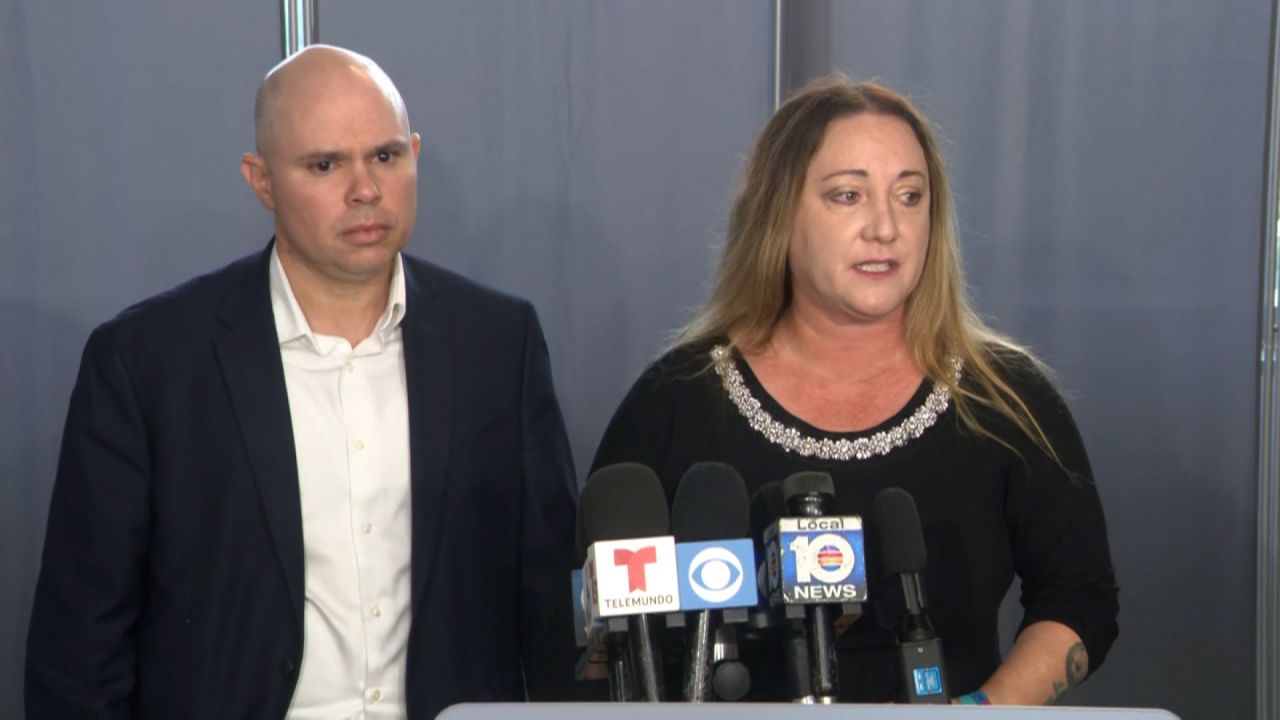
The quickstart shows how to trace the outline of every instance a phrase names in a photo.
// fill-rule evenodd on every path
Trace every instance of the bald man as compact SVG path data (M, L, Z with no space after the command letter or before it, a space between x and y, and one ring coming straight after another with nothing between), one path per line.
M27 645L26 706L29 718L428 718L455 702L562 698L574 692L569 588L576 484L542 334L532 306L401 253L415 226L419 136L411 132L404 104L392 81L368 57L317 45L287 60L266 75L255 104L256 152L244 156L240 167L255 196L274 216L275 236L265 250L132 307L91 333L70 403Z

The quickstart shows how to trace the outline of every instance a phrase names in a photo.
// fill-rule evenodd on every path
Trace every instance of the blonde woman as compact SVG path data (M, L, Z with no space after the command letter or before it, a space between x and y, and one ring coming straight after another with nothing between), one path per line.
M1117 592L1101 506L1081 438L1064 403L1031 353L985 326L966 298L947 176L929 122L905 97L877 83L853 83L836 75L812 83L786 102L768 123L751 154L731 212L728 235L711 296L670 350L641 376L617 411L596 454L595 466L624 461L645 462L660 473L669 495L692 462L725 461L741 471L750 491L804 469L830 472L836 484L836 510L870 518L872 500L885 487L902 487L914 496L921 517L929 561L925 580L932 618L943 640L951 693L967 704L1051 704L1100 665L1117 633ZM904 611L900 590L880 574L874 528L868 530L869 601L863 617L839 639L840 698L849 701L889 701L898 691L894 639ZM1010 654L1001 658L997 624L999 605L1016 574L1022 582L1023 619ZM752 673L752 698L781 700L780 672L763 667ZM778 653L763 647L751 663L776 664Z

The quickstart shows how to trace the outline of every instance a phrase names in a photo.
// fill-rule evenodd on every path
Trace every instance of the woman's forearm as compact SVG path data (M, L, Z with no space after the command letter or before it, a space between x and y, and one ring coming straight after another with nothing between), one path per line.
M1023 629L1006 659L981 688L992 704L1031 705L1054 704L1069 690L1082 682L1088 673L1089 664L1087 652L1083 643L1075 632L1063 624L1051 621L1040 621Z

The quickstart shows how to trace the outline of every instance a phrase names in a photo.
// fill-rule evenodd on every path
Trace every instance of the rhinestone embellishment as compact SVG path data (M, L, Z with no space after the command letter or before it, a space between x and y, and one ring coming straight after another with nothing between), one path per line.
M717 345L710 350L714 366L730 399L752 428L771 442L790 452L794 452L803 457L813 457L825 460L863 460L878 455L885 455L895 448L904 446L911 440L921 436L949 406L951 393L947 386L936 383L922 405L895 427L864 437L836 440L815 438L803 434L795 428L786 426L772 417L749 391L727 345ZM954 378L959 381L963 363L957 358L952 358Z

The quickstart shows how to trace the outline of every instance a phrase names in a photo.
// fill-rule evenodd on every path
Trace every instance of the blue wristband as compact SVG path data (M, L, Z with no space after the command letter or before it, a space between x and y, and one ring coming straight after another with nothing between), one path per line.
M978 690L956 698L958 703L964 705L991 705L990 701L987 695L980 690Z

